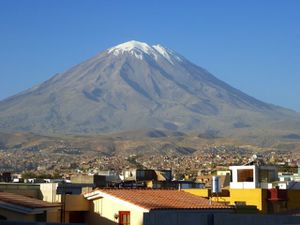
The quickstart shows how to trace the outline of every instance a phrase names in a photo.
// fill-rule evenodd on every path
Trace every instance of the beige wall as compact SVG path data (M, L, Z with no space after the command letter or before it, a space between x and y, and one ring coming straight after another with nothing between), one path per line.
M57 195L56 192L56 188L57 190L58 183L42 183L44 184L40 184L40 189L43 201L52 202L50 203L60 202L61 198L61 195Z
M89 201L85 199L83 195L65 195L65 222L68 223L69 221L70 216L70 212L85 212L89 211ZM60 203L61 201L61 195L56 194L56 190L58 185L57 183L45 183L41 185L42 200L53 203ZM55 213L50 213L49 216L49 221L47 222L60 222L60 214L59 212L57 216Z
M90 204L90 209L87 222L90 225L113 225L118 224L118 219L115 219L114 216L115 214L119 214L119 211L130 211L130 224L133 225L142 225L143 223L143 213L148 211L143 209L127 203L125 201L125 203L117 199L110 199L106 197L105 198L97 199L92 201L91 199Z
M55 211L57 212L47 212L47 222L52 223L60 223L60 211Z
M83 195L66 195L65 198L65 210L68 211L89 211L89 201L85 199Z
M93 184L94 182L94 176L84 175L74 175L72 176L71 177L71 182L74 183L90 184Z

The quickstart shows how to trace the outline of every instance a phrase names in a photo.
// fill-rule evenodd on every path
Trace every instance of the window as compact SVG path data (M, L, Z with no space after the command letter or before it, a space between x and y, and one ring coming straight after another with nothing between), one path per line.
M237 170L238 183L239 182L253 182L254 178L253 180L253 169L239 169L241 170Z
M128 211L119 211L119 225L130 225L130 212Z

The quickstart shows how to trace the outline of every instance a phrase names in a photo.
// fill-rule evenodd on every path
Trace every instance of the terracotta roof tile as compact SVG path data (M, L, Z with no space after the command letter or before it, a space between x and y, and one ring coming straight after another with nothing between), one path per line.
M149 210L158 209L230 209L233 207L220 203L214 202L210 203L208 199L201 197L182 191L177 190L155 189L98 189L100 191L118 198L129 202Z
M46 208L57 207L61 205L59 204L49 203L41 200L24 196L12 193L4 192L0 192L0 201L3 202L11 204L18 205L33 209L36 208Z

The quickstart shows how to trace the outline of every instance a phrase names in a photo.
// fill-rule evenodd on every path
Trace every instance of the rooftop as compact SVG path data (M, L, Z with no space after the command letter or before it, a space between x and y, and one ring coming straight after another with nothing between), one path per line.
M163 209L231 209L232 207L221 203L213 202L210 203L208 199L190 194L183 191L176 190L156 189L99 189L85 195L89 199L101 198L107 195L114 197L133 204L148 210Z
M32 209L39 208L47 208L58 207L61 205L59 204L49 203L41 200L24 196L12 193L4 192L0 192L0 203L6 203L21 206Z

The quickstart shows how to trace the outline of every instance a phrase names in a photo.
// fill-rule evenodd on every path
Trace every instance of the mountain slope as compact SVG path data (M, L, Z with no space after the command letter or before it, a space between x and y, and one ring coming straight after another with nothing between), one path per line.
M63 73L58 74L41 84L19 94L0 102L0 129L7 131L28 131L42 133L62 133L77 134L100 133L154 128L183 131L214 132L221 135L233 135L246 130L252 132L259 130L272 130L277 127L287 131L294 130L298 131L300 127L300 118L298 113L262 102L249 96L221 81L205 70L195 65L180 55L159 45L151 46L143 42L130 41L109 49Z

